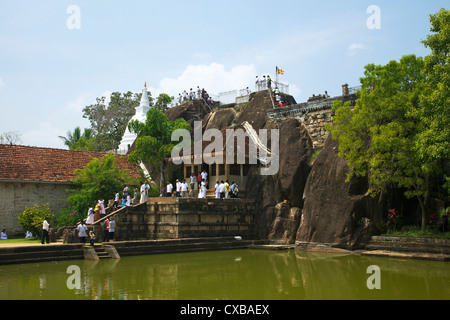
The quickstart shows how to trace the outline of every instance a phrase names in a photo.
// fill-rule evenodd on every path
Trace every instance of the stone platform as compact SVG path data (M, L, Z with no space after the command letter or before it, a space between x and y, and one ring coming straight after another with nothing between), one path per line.
M108 218L113 218L116 222L114 239L120 241L172 239L225 237L238 236L246 238L253 238L254 201L242 199L212 199L178 198L152 198L147 202L135 206L122 208L95 222L94 229L97 239L101 239L103 231L101 225L102 221Z

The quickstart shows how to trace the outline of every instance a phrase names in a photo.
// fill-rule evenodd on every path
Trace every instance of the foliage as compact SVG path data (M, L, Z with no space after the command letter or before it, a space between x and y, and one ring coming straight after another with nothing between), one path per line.
M403 56L399 62L393 60L384 66L370 64L365 67L364 78L361 79L362 88L358 95L360 96L353 111L348 103L336 102L333 107L336 114L333 120L334 125L326 128L331 131L333 138L339 140L339 155L347 160L351 169L348 178L352 176L368 176L370 185L369 191L373 194L385 191L389 186L396 186L406 190L405 194L408 198L417 197L422 210L422 231L426 225L427 203L436 181L445 186L440 192L448 193L450 189L449 177L444 168L449 165L450 135L448 128L450 124L450 95L449 91L450 75L449 45L450 41L450 20L449 11L442 10L437 14L431 16L432 31L436 33L429 36L424 42L433 52L424 59L411 55Z
M164 112L169 109L169 105L171 104L174 99L174 97L172 96L170 96L164 93L163 93L159 95L156 102L155 103L154 107L159 110L163 112Z
M73 132L73 133L69 131L67 133L67 137L61 136L58 137L63 140L64 144L70 149L68 150L84 150L88 151L90 150L89 146L92 142L93 134L94 133L92 129L84 129L84 131L82 135L80 127L76 127Z
M385 235L390 236L395 236L400 237L402 236L406 237L431 238L446 239L450 239L450 233L448 232L443 233L431 228L427 228L424 230L419 229L412 227L405 231L398 231L388 230Z
M0 144L10 144L15 145L13 144L18 144L22 143L21 137L20 133L16 132L8 131L10 132L5 132L0 134Z
M42 235L42 229L43 223L46 218L51 225L54 216L50 210L48 203L44 204L40 203L41 204L37 204L30 208L26 208L23 212L19 213L18 218L19 223L24 230L32 232L35 235Z
M129 161L137 163L141 162L150 165L152 169L152 175L160 174L160 189L163 188L165 181L165 174L168 164L167 159L171 154L174 145L171 139L173 132L178 129L185 129L191 131L190 125L185 120L181 118L171 122L164 113L152 107L148 112L145 124L138 121L132 121L129 125L129 130L137 134L136 150L129 155Z
M82 211L78 212L73 209L69 208L64 208L57 214L56 219L56 227L58 228L66 226L75 226L84 219L86 219L88 210L86 208L85 212Z
M82 217L87 213L88 205L94 206L94 202L102 198L107 202L114 197L114 192L120 192L126 184L129 187L138 185L138 181L130 176L126 170L123 170L119 167L116 156L112 154L108 154L101 158L93 158L92 161L83 168L75 171L75 177L72 181L76 188L69 190L69 195L67 199L70 208Z

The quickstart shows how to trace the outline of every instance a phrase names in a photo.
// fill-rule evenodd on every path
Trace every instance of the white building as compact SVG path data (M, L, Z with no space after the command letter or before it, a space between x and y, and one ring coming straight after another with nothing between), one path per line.
M136 109L136 113L130 121L138 120L140 122L145 122L147 114L150 108L150 105L148 95L147 87L146 82L143 90L141 99L140 104ZM128 125L118 149L117 153L122 155L126 155L129 149L134 142L137 138L137 134L129 132Z

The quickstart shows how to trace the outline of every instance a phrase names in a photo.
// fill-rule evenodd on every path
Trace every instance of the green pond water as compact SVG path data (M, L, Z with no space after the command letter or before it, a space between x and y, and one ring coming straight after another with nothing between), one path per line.
M364 300L392 299L396 300L425 299L450 300L450 262L393 259L352 255L320 254L292 251L239 250L205 252L128 257L117 260L101 260L97 262L80 260L44 263L0 266L0 299L19 299L36 300L40 299L65 300L137 300L141 299L150 300L335 300L339 299ZM369 278L374 276L369 282L379 284L381 289L369 289L367 284ZM378 273L371 271L370 266L378 266Z

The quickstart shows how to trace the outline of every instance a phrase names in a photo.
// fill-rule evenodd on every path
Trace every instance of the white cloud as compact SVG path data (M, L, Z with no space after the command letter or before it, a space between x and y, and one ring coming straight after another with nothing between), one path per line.
M354 43L350 45L349 44L348 50L350 55L354 55L358 53L358 51L364 50L367 49L365 45L362 43Z
M2 79L1 77L0 80L0 88L4 86L5 84L3 80Z
M24 145L32 146L43 147L62 148L60 149L66 148L63 143L59 136L66 136L68 130L64 131L60 129L53 127L52 123L46 122L40 122L38 128L25 132L22 136L22 140Z
M69 111L78 112L82 112L82 111L84 107L94 103L95 99L90 95L81 95L83 96L79 96L75 101L72 101L66 104L66 109Z
M248 86L251 87L257 74L254 65L239 65L227 70L224 65L217 63L212 63L208 65L191 65L186 68L181 75L176 78L165 78L159 82L159 88L151 88L150 91L157 93L156 96L163 92L178 97L178 94L185 90L188 91L191 89L196 90L197 86L207 91L212 95L228 91L244 89Z

